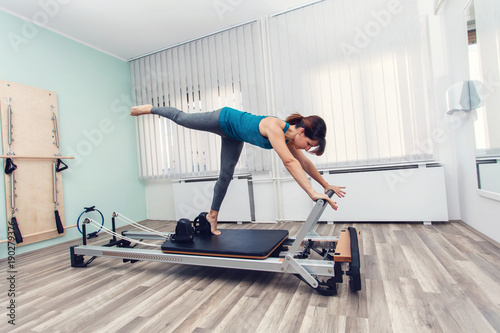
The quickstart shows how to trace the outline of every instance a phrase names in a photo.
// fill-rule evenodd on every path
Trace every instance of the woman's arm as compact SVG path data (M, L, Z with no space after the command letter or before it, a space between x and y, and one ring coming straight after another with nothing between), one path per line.
M311 199L315 201L319 199L327 200L330 205L336 210L337 206L335 202L325 194L317 193L310 183L300 163L292 154L286 143L285 135L277 122L273 122L266 126L265 133L271 144L283 163L288 172L289 172L303 190L309 195Z
M336 185L330 185L322 176L311 161L306 157L302 151L295 148L293 144L289 144L288 147L291 153L299 162L304 171L308 174L324 188L326 193L329 189L333 190L338 197L344 197L346 193L343 189L346 187L334 186Z

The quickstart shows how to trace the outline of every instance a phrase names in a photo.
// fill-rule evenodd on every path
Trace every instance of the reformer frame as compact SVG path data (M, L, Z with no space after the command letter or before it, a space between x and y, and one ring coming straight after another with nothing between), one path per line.
M349 284L351 291L361 291L360 262L358 240L359 232L354 228L343 229L339 236L319 236L314 229L327 204L326 200L318 200L296 237L290 236L283 242L278 255L269 257L265 259L251 259L204 255L198 255L165 253L159 250L133 248L130 241L113 236L109 243L102 246L87 245L86 222L82 226L82 244L70 247L71 267L86 267L98 257L108 257L121 258L124 262L149 261L164 262L180 264L250 270L293 274L323 295L330 296L337 294L337 283L342 283L344 274L349 275ZM160 240L167 241L164 235L147 232L125 231L121 233L125 238L141 240ZM322 257L324 260L309 259L311 249ZM115 231L115 218L119 215L115 212L112 217L112 230ZM85 256L92 256L86 261ZM334 195L332 190L328 196Z

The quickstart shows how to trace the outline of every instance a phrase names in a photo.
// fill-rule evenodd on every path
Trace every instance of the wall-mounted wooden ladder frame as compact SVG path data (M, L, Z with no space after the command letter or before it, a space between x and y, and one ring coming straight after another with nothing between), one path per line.
M8 231L11 230L12 217L15 217L22 236L22 242L18 242L18 246L30 244L64 235L64 202L63 197L62 174L55 171L55 163L59 160L73 158L60 156L59 135L57 123L58 112L57 103L57 94L54 92L2 80L0 80L0 109L3 153L2 158L3 170L8 157L18 167L10 174L5 174L5 187ZM59 232L56 224L56 210L60 218Z

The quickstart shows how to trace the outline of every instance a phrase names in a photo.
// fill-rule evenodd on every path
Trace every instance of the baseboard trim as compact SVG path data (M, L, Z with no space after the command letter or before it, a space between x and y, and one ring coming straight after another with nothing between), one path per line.
M460 220L453 220L452 222L458 223L474 233L478 236L479 236L485 240L498 248L500 248L500 243L482 233L466 223Z

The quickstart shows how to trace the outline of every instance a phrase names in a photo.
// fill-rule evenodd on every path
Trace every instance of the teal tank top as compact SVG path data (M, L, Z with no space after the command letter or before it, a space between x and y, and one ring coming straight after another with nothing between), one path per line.
M259 116L227 107L221 109L219 117L219 126L225 134L234 139L245 142L267 149L271 149L273 148L269 140L262 135L259 131L259 122L268 116ZM286 133L290 125L287 122L282 132Z

